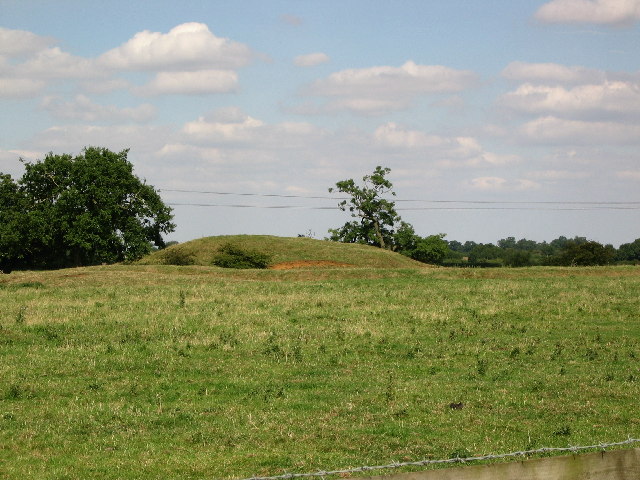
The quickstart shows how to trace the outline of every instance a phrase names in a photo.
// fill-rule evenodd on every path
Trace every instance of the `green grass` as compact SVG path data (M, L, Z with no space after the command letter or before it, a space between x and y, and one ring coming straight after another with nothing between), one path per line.
M583 445L640 435L640 318L640 268L632 267L492 269L354 268L278 271L232 271L214 267L135 265L98 267L42 272L18 272L0 277L0 478L58 479L238 478L447 457L460 451L475 455L549 446ZM450 404L463 402L463 409L451 409Z

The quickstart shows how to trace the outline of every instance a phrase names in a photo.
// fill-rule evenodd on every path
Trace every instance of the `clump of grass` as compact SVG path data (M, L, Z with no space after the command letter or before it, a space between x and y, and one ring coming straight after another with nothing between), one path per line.
M487 359L483 358L477 358L476 361L476 373L480 376L484 376L487 372L488 367L488 363Z
M46 287L42 282L36 281L27 281L29 282L9 283L0 283L0 289L7 289L16 290L25 288L29 288L38 289Z
M24 324L26 319L26 313L27 307L24 305L22 305L19 310L16 316L15 320L16 324Z
M454 459L459 458L459 459L470 458L472 455L470 451L465 448L458 448L450 453L449 456L450 459Z
M571 434L571 427L567 425L564 425L559 428L553 432L554 437L555 436L570 436Z
M269 255L254 250L246 249L232 243L225 243L220 248L218 253L212 263L217 266L225 268L246 269L264 269L269 266L271 259Z
M21 385L22 384L12 383L6 391L4 396L5 400L11 400L30 399L34 397L35 395L34 391L30 387Z

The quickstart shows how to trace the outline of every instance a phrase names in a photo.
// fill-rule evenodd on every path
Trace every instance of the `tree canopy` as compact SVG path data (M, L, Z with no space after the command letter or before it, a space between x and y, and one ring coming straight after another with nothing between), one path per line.
M345 223L341 228L329 230L331 240L349 243L362 243L377 246L383 248L392 248L396 225L400 222L400 218L395 209L395 203L385 198L385 194L395 195L392 184L385 176L389 173L390 169L377 166L372 174L363 176L363 185L357 185L353 178L337 182L335 188L329 188L329 192L336 191L347 194L351 197L340 202L338 206L343 211L349 211L352 217L360 219Z
M162 234L174 231L171 209L165 205L156 190L133 174L133 166L127 159L128 149L117 153L104 148L89 147L75 157L67 154L57 155L50 153L41 161L26 162L23 176L15 183L9 175L0 175L0 262L7 267L25 267L54 268L134 260L150 252L153 244L160 247L164 245Z

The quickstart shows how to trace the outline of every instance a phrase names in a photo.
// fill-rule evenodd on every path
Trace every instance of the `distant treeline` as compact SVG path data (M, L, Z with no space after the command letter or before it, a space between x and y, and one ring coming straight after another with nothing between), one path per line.
M448 251L442 258L440 263L445 266L496 267L505 266L518 267L542 265L549 266L585 266L618 264L640 264L640 238L630 243L623 244L617 249L610 244L604 245L598 242L577 236L573 238L561 236L550 242L537 242L533 240L524 239L516 240L514 236L499 240L496 244L486 243L447 241Z

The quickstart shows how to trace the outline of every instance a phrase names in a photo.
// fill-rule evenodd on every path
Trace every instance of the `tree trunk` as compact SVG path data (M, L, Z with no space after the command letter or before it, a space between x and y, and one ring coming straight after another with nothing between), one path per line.
M379 223L378 221L374 221L374 226L376 235L378 238L379 243L381 248L385 249L386 248L383 236L381 232Z

